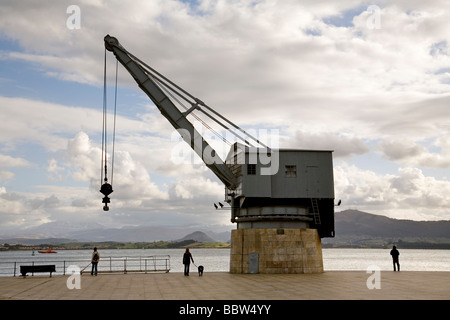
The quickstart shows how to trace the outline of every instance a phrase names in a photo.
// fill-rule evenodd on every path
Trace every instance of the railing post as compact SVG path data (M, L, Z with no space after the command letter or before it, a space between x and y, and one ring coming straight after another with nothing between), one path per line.
M170 268L170 255L168 255L168 259L166 259L166 270L169 270ZM167 260L169 262L169 266L167 266Z
M16 275L16 262L14 262L14 278Z

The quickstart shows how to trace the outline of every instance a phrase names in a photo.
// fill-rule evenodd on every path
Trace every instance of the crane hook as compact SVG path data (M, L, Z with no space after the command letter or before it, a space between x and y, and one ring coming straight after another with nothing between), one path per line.
M113 192L112 186L107 182L105 180L105 182L101 187L100 192L105 196L102 201L105 205L103 206L103 210L105 211L109 211L108 203L110 203L110 198L107 196Z

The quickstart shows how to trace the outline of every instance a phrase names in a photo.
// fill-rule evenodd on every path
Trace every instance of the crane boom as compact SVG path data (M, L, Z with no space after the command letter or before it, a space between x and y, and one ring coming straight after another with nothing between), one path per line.
M181 112L165 92L161 89L161 84L157 78L150 76L149 71L130 53L122 46L116 38L106 35L104 39L105 43L105 48L109 51L113 52L116 58L134 78L138 85L147 95L153 102L164 116L180 134L185 142L187 142L190 146L203 161L225 185L228 189L235 190L238 181L232 172L215 151L203 138L186 116L195 109L199 109L203 104L200 100L196 99L191 103L192 107L185 112ZM171 86L174 86L186 93L186 92L161 75L157 74L169 82Z

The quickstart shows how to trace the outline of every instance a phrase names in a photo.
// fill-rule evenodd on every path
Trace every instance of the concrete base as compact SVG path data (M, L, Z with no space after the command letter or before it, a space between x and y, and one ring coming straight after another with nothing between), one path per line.
M230 266L230 273L240 274L253 273L272 274L276 273L280 274L295 273L323 273L323 264L321 240L316 229L298 228L268 228L266 229L240 229L232 230L231 239Z

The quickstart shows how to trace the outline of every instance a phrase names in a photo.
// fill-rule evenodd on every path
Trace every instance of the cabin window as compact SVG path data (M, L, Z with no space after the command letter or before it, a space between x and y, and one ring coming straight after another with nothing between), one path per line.
M256 164L247 164L247 175L256 175Z
M290 178L294 178L298 176L297 175L296 165L286 165L285 168L285 173L286 177Z

